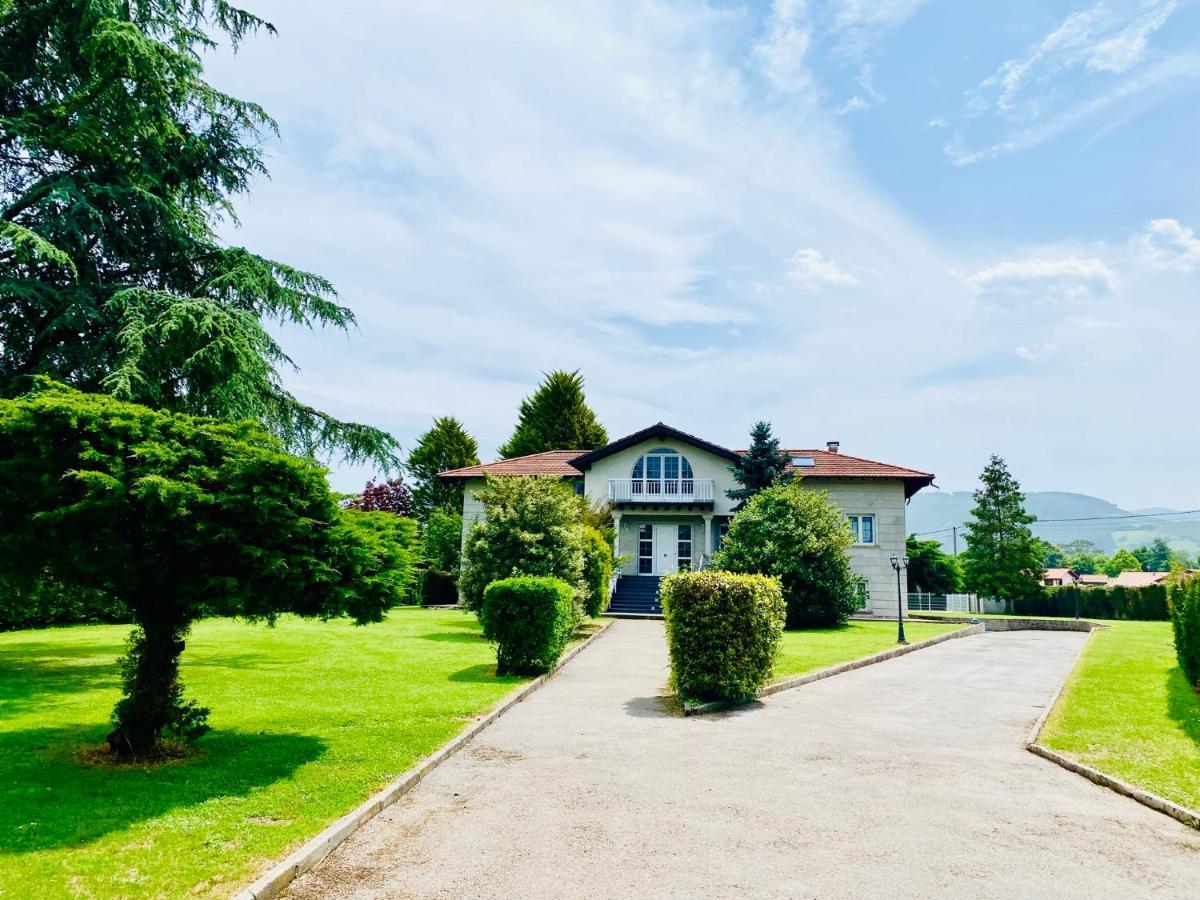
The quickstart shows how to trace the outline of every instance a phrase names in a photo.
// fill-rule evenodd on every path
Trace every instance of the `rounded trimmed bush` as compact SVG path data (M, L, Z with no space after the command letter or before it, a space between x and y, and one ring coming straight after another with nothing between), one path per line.
M497 674L541 674L550 670L558 661L576 626L575 591L572 585L558 578L519 576L491 582L484 591L480 617L485 633L497 647Z
M778 578L759 575L742 575L719 571L703 571L670 575L661 582L660 591L672 671L671 682L677 694L685 700L745 700L753 698L770 679L781 640L786 616L786 606Z
M714 568L738 573L774 576L780 580L787 607L787 628L825 627L843 624L858 606L858 588L848 560L852 537L843 512L828 500L826 492L803 489L798 479L790 483L767 488L754 495L732 520L728 533L713 561Z

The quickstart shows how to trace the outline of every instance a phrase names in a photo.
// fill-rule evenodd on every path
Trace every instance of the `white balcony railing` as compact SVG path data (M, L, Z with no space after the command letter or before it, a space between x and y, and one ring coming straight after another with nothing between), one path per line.
M714 481L709 479L680 478L682 479L609 479L608 499L613 502L690 503L705 503L714 501Z

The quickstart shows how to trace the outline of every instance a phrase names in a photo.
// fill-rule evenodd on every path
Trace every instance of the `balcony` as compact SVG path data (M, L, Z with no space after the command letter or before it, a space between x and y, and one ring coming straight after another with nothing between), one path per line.
M710 479L682 478L678 479L611 479L608 484L608 498L612 503L697 504L712 504L714 500L714 481Z

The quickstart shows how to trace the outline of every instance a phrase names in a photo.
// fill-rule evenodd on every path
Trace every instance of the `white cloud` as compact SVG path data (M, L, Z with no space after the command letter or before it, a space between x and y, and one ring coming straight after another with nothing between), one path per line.
M820 251L814 248L803 248L795 252L789 260L788 279L802 290L810 292L817 292L827 286L846 287L858 284L858 279L846 271L833 261L824 257Z
M1143 0L1139 3L1104 0L1071 15L1022 55L1005 61L975 88L968 91L963 119L943 149L954 165L963 166L1039 145L1085 123L1106 116L1110 122L1118 109L1176 84L1188 84L1200 71L1200 58L1193 51L1156 55L1150 47L1150 38L1179 7L1179 0Z
M1159 218L1149 222L1144 232L1135 241L1135 247L1141 259L1153 267L1163 270L1189 273L1200 269L1200 239L1191 228L1185 226L1174 218Z
M808 18L808 5L806 0L773 0L771 12L767 19L763 35L754 48L754 55L763 73L776 89L786 94L813 90L814 83L806 60L812 41L812 33Z
M1058 344L1050 341L1036 342L1019 346L1015 350L1017 357L1028 362L1037 363L1051 359L1059 350Z
M1078 302L1097 299L1110 295L1117 289L1118 277L1105 262L1097 258L1066 257L1062 258L1036 258L1001 262L987 267L965 277L962 281L980 298L988 301L1008 303L1031 300L1049 302Z
M1167 0L1167 2L1150 2L1143 5L1144 12L1118 32L1096 43L1090 50L1086 64L1088 69L1106 72L1123 73L1145 57L1149 36L1162 27L1180 4L1177 0Z

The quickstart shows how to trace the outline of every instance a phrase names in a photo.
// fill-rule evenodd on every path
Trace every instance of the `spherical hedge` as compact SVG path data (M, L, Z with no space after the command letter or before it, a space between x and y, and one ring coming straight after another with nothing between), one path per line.
M714 700L740 701L750 699L769 681L780 644L786 615L786 606L778 578L756 575L740 575L716 570L670 575L661 582L660 592L672 671L671 680L676 693L685 700L707 701Z
M576 626L575 591L572 585L558 578L521 576L494 581L484 591L480 617L485 632L497 647L497 674L540 674L549 671L558 661Z
M744 574L761 574L779 578L787 607L787 628L836 626L845 622L858 606L858 590L848 557L852 539L843 511L829 501L825 492L804 489L798 481L764 489L751 498L731 522L729 531L713 561L714 568Z

